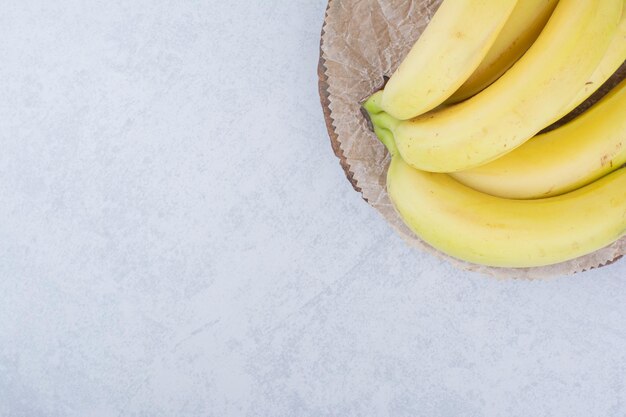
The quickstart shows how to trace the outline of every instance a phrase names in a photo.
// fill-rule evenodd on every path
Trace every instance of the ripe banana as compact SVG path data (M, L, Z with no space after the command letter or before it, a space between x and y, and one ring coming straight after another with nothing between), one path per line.
M567 112L572 110L582 103L616 72L619 67L623 64L626 59L626 0L624 0L624 5L621 18L616 33L610 43L604 57L589 79L586 81L584 86L577 95L567 107Z
M464 184L477 190L500 197L516 199L530 199L558 195L576 189L597 179L626 163L626 79L589 110L569 123L555 130L536 136L515 150L490 163L470 170L453 173L452 177Z
M626 59L626 0L624 0L624 6L620 22L616 31L603 58L598 66L587 80L582 88L571 102L566 107L565 111L569 112L574 109L582 103L613 75ZM376 114L380 116L377 119L382 126L388 129L398 124L398 120L391 117L386 117L380 108L380 102L383 92L379 91L371 96L364 106L366 107L371 115Z
M387 146L392 156L387 176L387 190L392 203L407 226L423 240L444 253L469 262L496 267L525 267L544 266L572 259L592 252L610 244L626 234L626 168L620 169L587 186L560 196L535 200L511 200L487 195L461 184L446 174L425 172L413 168L403 161L393 143L393 135L389 131L376 126L376 133Z
M539 37L523 57L495 82L480 93L462 103L428 113L408 121L393 121L389 118L382 119L390 122L380 126L392 131L398 149L404 160L413 167L432 172L453 172L472 168L489 162L521 145L546 126L555 121L572 109L567 107L572 104L600 63L614 35L622 13L623 0L560 0L550 19ZM380 105L383 94L377 93L369 99L365 107L372 113L380 113L384 108Z
M538 37L551 15L557 4L557 0L520 0L516 5L493 45L479 66L465 82L445 103L450 104L456 103L471 97L491 84L509 69L526 51Z
M387 83L382 101L382 108L395 117L402 120L417 116L439 105L457 90L479 65L489 50L516 4L517 0L444 0L428 25L399 67Z

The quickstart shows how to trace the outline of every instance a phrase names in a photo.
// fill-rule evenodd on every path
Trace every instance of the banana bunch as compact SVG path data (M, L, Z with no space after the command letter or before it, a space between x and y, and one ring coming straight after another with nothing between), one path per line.
M382 91L374 93L363 105L378 137L392 156L387 175L387 191L395 208L409 228L430 245L456 258L483 265L512 268L542 266L569 260L603 248L626 234L626 80L621 83L587 112L559 128L542 134L538 133L588 99L626 60L626 0L444 0L431 22Z

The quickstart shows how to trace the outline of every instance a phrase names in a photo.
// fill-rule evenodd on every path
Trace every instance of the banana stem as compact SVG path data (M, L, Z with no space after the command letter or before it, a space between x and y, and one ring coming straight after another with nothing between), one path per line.
M390 130L374 125L374 131L379 139L385 146L393 158L398 152L393 134Z
M392 131L401 122L385 112L382 108L382 100L383 90L380 90L370 96L362 105L369 115L370 119L373 124Z
M401 122L385 112L374 114L370 114L370 119L373 125L381 127L381 128L389 130L393 132L395 129Z
M373 93L363 104L363 107L367 112L374 128L374 132L387 149L392 156L397 155L397 148L394 137L393 130L400 122L382 110L381 103L383 90Z
M383 112L381 104L383 91L381 90L371 95L363 104L363 108L371 115L376 114Z

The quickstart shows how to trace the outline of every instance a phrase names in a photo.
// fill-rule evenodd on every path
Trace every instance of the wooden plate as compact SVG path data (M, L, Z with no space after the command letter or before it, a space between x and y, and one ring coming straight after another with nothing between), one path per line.
M356 192L359 192L364 200L369 203L368 198L363 195L363 190L359 187L357 179L342 149L340 140L333 123L333 117L331 109L331 102L329 90L328 73L323 50L324 44L326 26L328 18L328 14L331 10L331 6L336 2L345 0L329 0L328 4L320 41L320 56L318 66L318 73L319 81L318 85L321 104L327 129L329 136L331 146L348 180ZM603 86L584 103L565 117L554 124L545 130L550 130L564 124L578 115L587 109L601 98L617 84L626 78L626 62L620 68ZM575 272L580 272L611 264L623 257L623 255L618 255L612 260L603 263L595 267L581 268ZM342 4L342 10L349 6L349 0ZM387 0L364 0L374 3L381 2ZM501 275L487 271L490 275L508 276L508 273ZM348 6L344 7L347 2ZM339 33L335 30L335 34ZM527 268L531 270L535 268Z

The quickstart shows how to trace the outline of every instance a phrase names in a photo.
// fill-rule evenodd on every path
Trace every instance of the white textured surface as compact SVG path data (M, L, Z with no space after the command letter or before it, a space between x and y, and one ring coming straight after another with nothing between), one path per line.
M142 0L4 0L0 11L0 399L0 416L394 416L616 416L626 414L626 261L578 276L537 282L495 280L457 271L435 259L410 250L350 188L328 143L317 95L317 64L319 33L325 7L324 0L223 1Z

